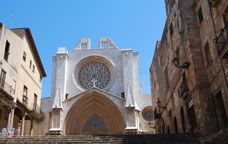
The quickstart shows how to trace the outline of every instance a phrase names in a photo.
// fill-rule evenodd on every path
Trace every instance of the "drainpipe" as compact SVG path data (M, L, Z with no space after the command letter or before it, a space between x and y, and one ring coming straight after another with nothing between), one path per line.
M217 31L216 31L214 18L212 12L212 1L211 0L207 0L209 8L211 18L214 32L215 36L216 38L217 36ZM218 56L219 57L219 61L221 65L222 71L224 78L226 87L228 90L228 81L226 77L224 66L224 65L221 58ZM218 51L219 48L218 43L216 43L216 48Z

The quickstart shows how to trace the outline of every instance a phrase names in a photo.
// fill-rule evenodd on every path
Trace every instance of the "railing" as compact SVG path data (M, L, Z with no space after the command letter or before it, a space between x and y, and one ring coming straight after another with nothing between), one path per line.
M223 51L227 45L228 43L228 23L225 23L225 24L224 28L221 29L219 34L218 37L215 38L215 40L218 46L218 49L217 49L219 57L223 52Z
M11 86L5 82L1 82L0 85L0 89L1 89L6 92L10 95L13 96L15 93L15 89L11 88L13 87Z
M33 112L37 112L40 113L40 108L37 104L33 103L33 107L32 110Z

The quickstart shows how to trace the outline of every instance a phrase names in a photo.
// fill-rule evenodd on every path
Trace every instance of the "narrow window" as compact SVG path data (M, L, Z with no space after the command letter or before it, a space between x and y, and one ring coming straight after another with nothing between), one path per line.
M123 92L122 91L121 96L124 100L125 98L125 93Z
M175 2L175 0L170 0L170 4L171 8L174 6Z
M23 91L23 98L22 102L27 104L27 94L28 90L26 86L24 86Z
M223 35L226 42L227 42L228 38L228 13L227 11L223 16L224 24L224 29L225 27L224 31L225 30ZM228 7L225 9L228 11Z
M171 38L173 34L173 25L171 24L169 28L170 36Z
M172 115L172 110L170 109L168 113L168 115L171 119Z
M178 133L178 130L177 119L178 118L174 117L174 127L175 133Z
M2 109L0 109L0 121L2 118Z
M184 109L185 108L181 107L180 116L181 114L181 121L183 133L185 133L185 120L184 113Z
M65 93L65 99L68 99L68 94L69 96L68 92L66 95Z
M177 49L175 51L175 58L179 59L180 55L179 48L178 46Z
M23 60L26 61L26 54L27 53L23 52Z
M205 57L207 65L210 65L212 61L212 59L209 46L208 41L204 47Z
M37 109L37 95L35 93L34 96L33 108L36 112Z
M6 76L6 72L2 69L1 71L0 78L0 88L4 89L5 80Z
M165 124L163 122L162 127L162 134L165 134Z
M103 42L102 42L101 46L102 44L102 48L108 48L108 43L109 42L105 41Z
M81 43L81 48L84 49L88 48L88 44L86 43Z
M169 89L169 77L167 67L164 72L165 82L166 89Z
M35 65L33 65L32 71L34 74L35 70Z
M7 40L5 46L4 58L7 62L8 60L9 52L10 44Z
M197 14L199 23L203 23L202 22L204 19L203 15L202 8L200 7Z
M29 68L31 69L32 65L32 61L30 60Z

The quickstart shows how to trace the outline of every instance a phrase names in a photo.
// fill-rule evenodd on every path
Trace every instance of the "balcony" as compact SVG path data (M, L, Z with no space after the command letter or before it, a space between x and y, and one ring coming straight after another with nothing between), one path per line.
M40 113L40 108L37 104L33 103L33 106L32 111L35 112Z
M29 113L33 118L35 118L39 119L41 116L41 112L40 114L41 111L40 106L36 105L38 104L33 103L32 111L31 109Z
M15 93L15 89L11 88L13 87L11 86L5 82L1 82L0 85L0 89L4 91L13 98L13 96Z
M224 28L221 29L219 34L218 37L215 38L216 44L217 44L217 48L218 56L224 59L228 59L228 23L226 23L224 27Z

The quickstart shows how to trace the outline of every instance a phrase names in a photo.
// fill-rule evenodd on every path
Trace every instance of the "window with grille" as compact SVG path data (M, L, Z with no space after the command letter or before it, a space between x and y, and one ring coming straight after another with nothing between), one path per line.
M25 86L24 85L23 92L23 97L22 102L26 104L27 104L27 102L28 96L27 98L28 88Z
M0 75L0 88L4 88L5 80L6 76L6 72L2 69Z

